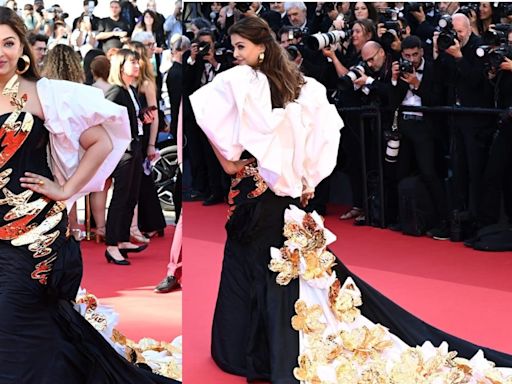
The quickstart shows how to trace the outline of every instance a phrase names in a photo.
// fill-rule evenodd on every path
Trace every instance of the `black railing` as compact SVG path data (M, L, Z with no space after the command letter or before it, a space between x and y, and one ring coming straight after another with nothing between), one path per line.
M365 122L370 121L370 132L376 132L377 136L376 140L377 150L378 192L380 200L379 212L380 218L380 227L386 228L385 213L384 170L383 162L384 158L383 153L383 135L381 114L384 112L390 113L395 111L388 108L369 105L369 106L338 108L340 115L344 113L361 113L360 117L361 157L363 184L363 201L366 220L366 224L370 223L369 197L368 190L368 178L366 148L366 127ZM508 113L512 118L512 109L483 108L475 107L464 107L456 106L437 106L433 107L417 106L399 106L398 112L422 112L432 114L450 114L451 117L450 122L452 127L456 115L465 114L498 115Z

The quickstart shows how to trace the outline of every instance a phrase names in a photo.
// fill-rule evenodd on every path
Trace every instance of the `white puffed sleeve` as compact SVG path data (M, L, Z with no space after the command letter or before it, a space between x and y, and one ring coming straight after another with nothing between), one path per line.
M248 151L258 160L258 171L275 194L282 196L300 197L304 184L312 189L324 178L330 175L336 164L340 133L343 123L334 106L327 101L325 88L314 79L306 78L306 83L302 88L299 98L284 108L272 108L269 82L264 74L245 65L233 68L216 76L212 82L202 87L190 97L197 123L224 157L229 160L238 160L244 149Z
M103 189L105 180L110 176L131 141L130 125L126 108L105 99L102 91L94 87L61 80L50 80L42 77L37 83L37 90L45 118L45 126L50 133L50 165L53 173L59 182L63 183L73 175L76 170L84 152L79 143L80 135L91 126L102 125L110 137L113 147L111 152L100 166L92 179L74 196L67 201L68 208L81 196L94 191L99 191Z

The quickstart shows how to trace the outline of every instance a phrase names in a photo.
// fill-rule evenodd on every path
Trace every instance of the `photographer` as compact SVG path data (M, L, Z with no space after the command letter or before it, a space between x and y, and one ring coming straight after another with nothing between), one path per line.
M437 239L449 239L448 222L448 209L446 203L446 196L443 185L436 171L435 162L435 136L433 123L430 116L421 112L405 111L398 114L398 126L400 134L400 145L397 162L397 177L398 181L411 176L415 163L430 196L436 207L436 223L435 228L428 231L435 235ZM431 106L438 105L440 98L440 90L438 77L431 62L425 60L421 39L416 36L410 36L402 41L402 57L399 63L400 77L397 86L402 106Z
M121 18L121 6L119 1L113 0L110 3L111 16L100 20L98 27L98 32L95 39L102 44L102 50L106 53L112 48L121 48L124 41L128 40L128 33L130 29L129 25Z
M504 201L505 212L508 217L510 223L512 223L512 179L510 176L510 169L512 169L512 151L510 151L510 146L512 142L512 119L510 113L501 117L494 135L492 144L490 148L489 157L483 178L484 189L480 207L478 214L478 226L481 227L498 223L500 220L501 202ZM494 105L500 109L512 108L512 61L508 56L504 56L498 68L491 68L490 73L491 83L495 89L494 96ZM502 43L508 47L510 54L510 47L512 43L512 30L509 29L507 36L507 41Z
M188 96L204 85L212 81L216 74L228 68L226 64L218 62L215 53L215 42L213 32L208 29L200 29L197 34L197 39L191 44L191 49L183 54L183 63L184 109L183 113L185 134L188 143L185 155L190 164L192 176L192 187L194 194L199 193L205 198L203 205L212 205L224 202L223 175L222 169L206 137L196 124L194 115L190 107Z
M441 14L436 9L434 3L411 3L406 9L405 17L409 23L411 29L411 33L417 36L421 39L425 54L425 57L431 59L433 54L433 36Z
M445 84L443 104L466 107L492 108L492 89L486 77L483 64L476 54L476 50L481 43L481 39L471 32L470 20L464 14L454 14L450 21L449 16L443 16L444 26L440 33L436 32L434 36L434 56L443 76L441 83ZM453 138L455 150L452 155L454 176L454 209L463 211L469 209L474 218L478 210L478 201L482 194L482 174L486 164L489 146L495 122L492 116L486 115L470 114L459 114L453 118Z

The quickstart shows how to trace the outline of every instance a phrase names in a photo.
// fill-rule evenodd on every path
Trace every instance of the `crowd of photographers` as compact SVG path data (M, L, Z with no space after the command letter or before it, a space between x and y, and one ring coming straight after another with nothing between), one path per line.
M352 191L353 207L341 215L340 219L354 219L355 223L381 225L384 221L388 227L413 234L427 233L432 238L459 240L472 234L479 228L499 222L504 213L512 221L512 180L510 176L512 132L509 114L496 111L511 108L512 82L512 3L459 3L455 2L421 3L352 2L332 3L275 2L253 3L187 3L184 20L192 47L184 56L184 94L188 95L211 80L216 74L237 64L233 58L227 29L241 17L261 17L269 23L277 39L305 74L318 80L326 86L330 100L336 104L344 120L338 165L348 176ZM227 181L206 139L191 117L184 125L188 142L186 153L192 176L186 199L204 199L204 206L222 202L227 190ZM330 188L328 179L319 185L310 208L325 214ZM404 230L411 220L420 221L417 233ZM428 214L421 213L423 200L428 201ZM384 206L385 216L379 217L380 207ZM378 185L383 185L384 194L380 193ZM184 116L193 116L190 110Z

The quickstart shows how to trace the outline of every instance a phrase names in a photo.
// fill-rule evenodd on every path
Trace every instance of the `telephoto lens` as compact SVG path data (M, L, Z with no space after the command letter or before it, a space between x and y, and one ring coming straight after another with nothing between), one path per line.
M320 50L330 45L347 40L351 37L351 30L347 29L348 30L333 31L325 33L317 33L309 36L305 38L305 43L310 49L315 50Z

